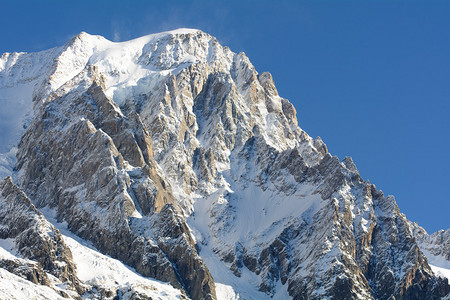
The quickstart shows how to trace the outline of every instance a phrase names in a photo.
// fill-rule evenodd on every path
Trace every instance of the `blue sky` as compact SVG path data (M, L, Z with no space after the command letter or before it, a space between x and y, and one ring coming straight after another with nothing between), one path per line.
M360 171L361 175L386 193L395 195L400 209L409 219L417 222L430 232L443 228L450 228L450 150L450 1L195 1L0 1L0 53L16 51L37 51L60 45L81 31L102 35L111 40L123 41L146 34L183 27L198 28L217 37L219 41L236 52L244 51L259 72L271 71L281 96L290 100L297 109L300 126L313 137L321 136L331 153L339 157L352 156Z

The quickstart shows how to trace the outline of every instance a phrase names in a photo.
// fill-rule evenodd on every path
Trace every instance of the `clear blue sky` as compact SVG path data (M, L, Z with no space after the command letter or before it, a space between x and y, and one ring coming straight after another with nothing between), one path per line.
M37 51L60 45L81 31L102 35L111 40L125 40L151 33L183 27L198 28L217 37L219 41L236 52L245 51L259 72L268 71L272 73L281 96L290 100L297 108L300 126L312 136L321 136L328 146L330 152L340 158L352 156L362 175L386 193L395 195L399 206L409 219L417 222L430 232L450 226L450 1L195 1L8 1L0 0L0 52L25 51Z

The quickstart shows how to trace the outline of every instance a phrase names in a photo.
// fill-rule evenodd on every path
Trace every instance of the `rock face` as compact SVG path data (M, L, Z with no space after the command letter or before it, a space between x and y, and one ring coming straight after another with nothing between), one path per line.
M153 158L151 140L138 115L134 113L128 118L122 115L118 107L104 95L101 79L94 67L88 67L85 74L93 82L69 84L91 84L82 95L69 94L55 99L40 111L41 115L30 125L19 146L17 167L23 171L21 184L39 207L49 206L56 209L58 218L67 222L73 232L90 241L100 250L134 267L143 275L172 283L175 287L185 288L189 295L196 299L215 298L213 279L196 251L194 242L171 191L170 184L166 181Z
M424 254L425 254L430 265L436 273L443 273L441 271L450 269L450 230L441 230L436 232L432 234L428 234L425 230L416 223L409 222L410 228L413 233L420 248ZM446 277L448 278L448 273Z
M423 251L448 256L449 235L429 236L414 227L400 212L392 196L386 196L373 185L362 179L351 158L338 159L332 156L321 138L313 139L298 126L295 109L289 101L280 97L269 72L258 74L244 53L237 54L219 44L215 38L201 31L185 29L143 37L126 43L112 43L102 38L82 33L62 47L35 54L2 55L0 73L8 87L33 82L32 96L34 116L23 135L17 148L17 182L38 208L48 207L56 211L57 220L66 222L73 233L91 242L97 249L135 268L140 274L170 283L193 299L220 299L214 282L227 285L246 298L347 299L437 299L450 293L449 281L434 274ZM41 64L40 72L28 71L28 60Z
M94 249L89 249L79 244L72 239L62 235L36 208L19 188L13 184L11 177L0 180L0 299L62 299L66 298L75 299L142 299L156 298L173 299L186 299L185 296L157 283L139 277L113 260L96 253ZM97 275L97 269L101 267L102 273ZM182 243L180 242L177 251L180 251ZM166 213L165 217L169 218L171 213ZM71 248L77 252L73 256ZM65 243L69 238L70 244ZM195 259L188 262L195 263Z
M409 222L410 226L413 233L422 249L428 253L427 257L433 257L437 258L440 257L446 261L450 261L450 230L441 230L430 235L421 227L416 223Z
M35 207L21 190L13 183L10 176L0 182L0 239L13 239L16 249L21 256L35 262L31 262L21 259L21 260L2 258L0 262L1 267L16 275L37 284L52 286L50 281L44 270L57 278L63 283L68 284L71 288L79 293L83 293L83 288L80 283L75 274L75 267L70 249L65 244L58 230L51 224L46 219Z

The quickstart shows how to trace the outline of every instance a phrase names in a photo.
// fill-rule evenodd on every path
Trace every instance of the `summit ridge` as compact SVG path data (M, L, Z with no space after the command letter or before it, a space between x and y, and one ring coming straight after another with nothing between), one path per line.
M102 37L81 33L62 46L36 53L4 53L0 59L0 95L5 107L0 113L7 121L0 126L0 163L0 175L13 177L2 181L1 208L17 193L28 200L31 210L56 231L61 227L61 247L74 254L64 275L41 263L39 259L13 250L18 247L16 235L3 233L0 237L23 265L26 258L36 261L29 274L57 274L60 281L32 281L66 297L139 299L145 296L199 299L399 299L437 299L448 296L450 289L445 271L450 260L447 231L430 235L399 212L394 196L386 196L375 186L362 178L351 158L340 160L331 154L320 137L314 139L299 127L295 107L279 95L270 72L258 73L245 53L235 53L223 46L212 36L196 29L179 29L122 42L111 42ZM100 277L91 278L79 272L97 256L124 275L113 283ZM4 264L0 268L3 278L29 278ZM133 268L134 275L125 272L112 259ZM89 251L78 245L70 236L91 247ZM2 228L12 226L6 217ZM16 207L28 216L28 209ZM66 290L59 288L65 279Z

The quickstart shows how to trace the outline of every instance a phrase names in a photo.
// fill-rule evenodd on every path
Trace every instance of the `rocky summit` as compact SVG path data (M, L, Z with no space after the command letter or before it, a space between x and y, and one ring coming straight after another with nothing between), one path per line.
M361 177L351 158L340 159L331 155L321 138L313 139L299 127L295 109L289 101L279 96L271 74L257 72L245 53L234 53L211 36L199 30L181 29L117 43L82 32L62 46L37 53L4 53L0 59L0 96L3 108L0 116L0 154L0 197L0 299L13 299L212 299L450 299L450 230L429 234L417 224L410 222L398 209L395 200Z

